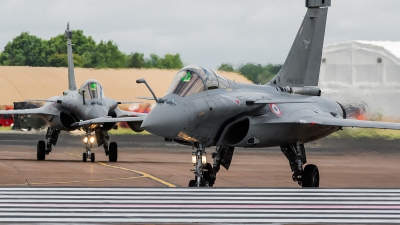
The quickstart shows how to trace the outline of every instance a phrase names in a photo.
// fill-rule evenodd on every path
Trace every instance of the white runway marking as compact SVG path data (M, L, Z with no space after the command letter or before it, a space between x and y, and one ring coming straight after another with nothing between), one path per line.
M354 223L374 224L379 223L400 223L400 190L396 189L256 189L204 188L200 189L190 188L0 188L0 223L10 222L67 223L208 223L234 223L239 224L248 223L343 223L347 224Z

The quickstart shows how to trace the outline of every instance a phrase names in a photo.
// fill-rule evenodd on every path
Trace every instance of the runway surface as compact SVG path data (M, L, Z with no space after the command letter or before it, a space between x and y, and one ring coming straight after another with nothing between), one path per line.
M217 176L217 180L213 188L195 189L184 188L193 177L191 159L192 149L151 135L113 135L110 140L118 142L118 162L109 162L101 146L93 149L96 154L96 163L82 162L82 137L61 133L59 141L45 161L36 161L36 142L44 137L43 133L0 133L0 223L96 223L129 223L150 224L157 223L184 224L197 223L204 224L217 223L240 224L247 223L272 224L349 223L367 224L388 223L400 223L400 145L399 141L337 141L317 142L307 145L307 162L318 165L321 177L321 189L302 189L292 181L290 168L287 160L278 148L258 149L236 148L230 170L221 169ZM208 161L214 148L207 148Z
M119 147L118 162L109 162L102 147L97 147L92 150L96 155L96 163L82 162L82 156L83 148L82 137L61 133L59 141L44 161L36 161L36 145L37 141L44 138L45 133L0 133L0 187L41 187L45 186L88 187L187 187L189 181L193 179L191 156L192 151L191 147L180 145L174 142L165 142L162 138L151 135L117 135L111 136L111 141L117 141ZM342 141L331 144L322 143L307 144L307 161L318 166L321 178L320 187L325 188L400 188L400 159L399 142L390 141L352 142ZM242 148L236 148L229 170L222 169L218 172L215 187L228 187L293 188L300 187L291 179L292 173L287 160L279 148L250 149ZM208 161L212 162L211 154L215 148L206 148Z
M303 224L318 223L356 223L360 224L395 223L400 223L400 190L388 189L240 189L214 188L192 189L186 188L0 188L0 223L12 222L17 223L54 223L194 223L207 224L211 223L248 224L258 223L262 224L271 223L299 223Z

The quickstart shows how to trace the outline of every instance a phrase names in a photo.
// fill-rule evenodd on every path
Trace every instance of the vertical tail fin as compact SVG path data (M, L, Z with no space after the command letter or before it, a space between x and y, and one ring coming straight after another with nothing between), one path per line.
M328 6L332 5L330 0L306 0L306 7L308 8L307 12L288 55L283 66L279 72L268 84L274 86L296 86L300 87L305 86L318 86L320 68L323 44L324 40L327 15L328 11L327 5Z
M65 35L67 39L67 48L68 66L68 74L69 90L73 90L72 91L77 89L76 86L74 71L74 64L72 52L72 45L71 41L72 37L72 31L70 31L69 27L69 23L67 24L67 28L65 31Z

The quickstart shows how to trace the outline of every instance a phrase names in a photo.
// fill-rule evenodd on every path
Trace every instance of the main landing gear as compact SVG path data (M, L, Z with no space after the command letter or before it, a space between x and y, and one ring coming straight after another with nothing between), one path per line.
M95 131L96 137L92 136L92 131L90 130L86 130L86 134L84 140L85 145L84 146L85 151L83 154L82 161L85 162L89 160L92 162L95 162L95 153L92 153L91 150L94 146L95 139L97 138L97 141L98 145L104 144L103 145L106 156L110 157L109 158L109 162L117 162L118 154L118 147L116 142L112 142L108 144L109 137L107 132L105 131Z
M59 134L61 131L61 130L53 128L54 127L49 127L47 131L46 136L47 143L44 143L46 142L42 140L38 141L37 146L37 160L43 161L44 159L45 161L45 156L49 154L52 150L52 146L54 145L55 146L57 142Z
M303 170L303 165L307 163L306 155L305 151L304 144L299 142L285 146L281 146L281 150L289 161L290 166L293 173L292 177L293 181L298 183L301 187L319 187L319 182L320 180L318 168L316 165L310 164L306 165Z
M213 166L207 162L206 154L204 146L202 143L196 143L195 146L198 149L192 153L192 162L196 168L191 170L195 175L195 179L190 181L188 185L190 187L213 187L216 180L216 175L220 169L221 165L228 170L232 159L234 148L226 146L221 146L216 149L216 152L212 153L213 162Z
M109 135L108 135L107 131L97 131L95 132L97 140L99 146L103 144L105 155L109 157L109 162L117 162L118 156L118 147L116 142L111 142L110 144L108 143L109 139Z

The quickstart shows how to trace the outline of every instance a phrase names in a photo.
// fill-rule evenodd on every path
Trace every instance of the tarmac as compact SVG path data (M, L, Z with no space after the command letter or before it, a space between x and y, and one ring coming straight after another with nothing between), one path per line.
M82 137L66 133L62 133L57 144L44 161L36 161L36 146L37 140L44 139L45 133L21 132L0 132L0 187L149 187L187 187L189 180L194 178L191 161L192 148L188 146L183 146L173 142L165 142L162 138L151 135L111 135L111 141L116 141L119 147L118 162L109 163L102 147L97 147L92 150L96 155L96 163L82 162L83 144ZM320 187L325 188L400 188L400 145L399 141L371 140L341 140L328 138L324 141L313 143L306 145L308 163L316 164L319 168L321 178ZM290 188L300 188L291 178L292 173L287 160L278 148L249 149L236 148L231 166L228 171L222 168L218 174L214 187L232 188L237 187ZM207 159L212 162L211 155L215 148L207 148Z
M400 186L399 141L389 141L377 139L360 139L354 140L330 138L306 145L308 162L319 166L321 180L319 189L302 189L290 179L292 174L286 159L279 148L246 149L236 148L229 171L221 168L213 188L186 188L189 181L194 178L191 161L191 147L180 145L174 142L165 142L162 138L151 135L111 135L111 141L116 141L119 147L118 162L109 162L102 147L97 147L92 150L96 155L96 162L82 162L83 144L83 137L75 134L61 133L58 143L44 161L36 161L36 144L38 140L44 139L45 133L0 131L0 223L27 224L57 223L62 224L178 224L318 224L322 223L341 224L380 224L400 223ZM209 162L214 148L207 148L207 154Z

